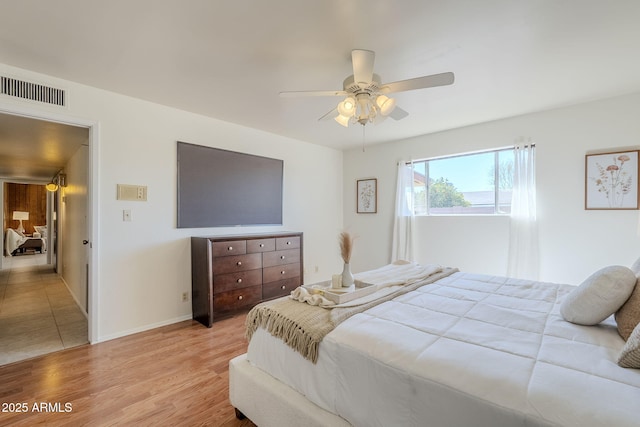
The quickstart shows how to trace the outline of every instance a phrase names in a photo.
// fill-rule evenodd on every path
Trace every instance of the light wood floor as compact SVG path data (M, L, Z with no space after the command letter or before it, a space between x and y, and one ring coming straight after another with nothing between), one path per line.
M244 337L244 322L246 312L234 317L216 322L211 330L194 321L187 321L102 343L77 347L0 367L0 426L30 426L35 425L76 426L197 426L254 427L249 420L238 421L228 398L228 362L235 356L246 352L247 343ZM24 403L28 407L25 413L5 412L14 408L7 405ZM33 411L42 403L48 404L48 412Z

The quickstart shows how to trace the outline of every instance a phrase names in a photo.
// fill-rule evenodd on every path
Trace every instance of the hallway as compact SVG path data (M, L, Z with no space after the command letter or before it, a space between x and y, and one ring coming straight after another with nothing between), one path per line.
M14 362L88 343L87 326L87 319L75 302L64 283L53 270L52 266L46 264L46 254L9 257L3 259L4 270L0 270L0 365Z

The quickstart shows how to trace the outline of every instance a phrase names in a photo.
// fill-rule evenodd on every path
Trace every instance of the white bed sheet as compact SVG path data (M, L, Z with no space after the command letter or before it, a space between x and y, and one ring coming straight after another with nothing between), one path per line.
M28 240L33 239L33 238L23 236L13 229L9 228L6 230L5 243L5 254L8 256L12 256L13 252L21 246L24 243ZM38 238L41 240L42 248L42 252L46 252L46 240L43 238Z
M559 314L559 304L573 286L519 281L498 277L456 273L450 276L354 316L337 327L321 343L317 364L313 364L262 329L258 329L249 344L248 355L250 362L304 395L315 404L342 417L355 426L446 426L459 425L488 426L640 426L640 370L620 368L615 359L624 343L617 333L614 322L611 318L597 326L579 326L564 321Z

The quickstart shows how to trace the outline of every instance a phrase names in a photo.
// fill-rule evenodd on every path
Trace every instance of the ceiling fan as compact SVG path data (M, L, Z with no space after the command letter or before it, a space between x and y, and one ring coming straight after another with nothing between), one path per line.
M343 83L343 90L327 91L290 91L280 92L280 97L329 96L342 96L346 97L336 107L319 119L321 120L333 117L342 126L348 127L349 123L358 123L364 126L368 123L379 123L387 117L399 120L407 116L408 112L396 106L396 99L389 98L387 94L425 88L449 85L454 82L454 74L449 72L420 77L389 83L382 83L379 75L372 72L375 58L375 51L356 49L351 52L353 71L353 75L348 76Z

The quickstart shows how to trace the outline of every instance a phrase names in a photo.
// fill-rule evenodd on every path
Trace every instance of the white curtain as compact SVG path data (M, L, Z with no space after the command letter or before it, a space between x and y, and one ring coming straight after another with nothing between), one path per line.
M398 164L398 171L396 195L395 217L393 235L392 257L391 261L400 260L414 261L414 248L413 235L414 225L413 190L413 164L403 161Z
M507 273L509 277L534 280L538 280L539 274L538 234L536 214L535 152L535 146L530 141L526 142L519 140L515 147L514 172L510 225L510 236Z

